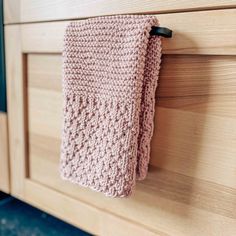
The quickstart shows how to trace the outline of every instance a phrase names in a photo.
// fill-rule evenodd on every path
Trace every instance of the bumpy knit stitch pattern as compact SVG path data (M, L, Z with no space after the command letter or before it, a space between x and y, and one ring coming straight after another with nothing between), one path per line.
M151 27L159 25L157 19L153 16L120 15L94 18L81 21L73 21L67 27L64 40L63 57L63 81L64 109L60 169L62 178L103 193L108 196L117 197L129 196L133 191L137 179L145 179L147 172L150 153L150 143L153 132L153 123L155 99L155 95L161 58L161 41L159 36L150 36Z

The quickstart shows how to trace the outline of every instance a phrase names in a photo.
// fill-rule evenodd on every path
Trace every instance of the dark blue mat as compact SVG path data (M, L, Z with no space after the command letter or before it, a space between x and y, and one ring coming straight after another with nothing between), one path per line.
M33 207L14 198L4 194L0 193L0 236L68 236L86 236L91 235L50 215L43 212Z

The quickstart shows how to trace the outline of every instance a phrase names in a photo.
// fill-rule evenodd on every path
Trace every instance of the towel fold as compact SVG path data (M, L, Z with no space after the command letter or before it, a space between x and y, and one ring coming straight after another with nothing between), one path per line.
M150 153L150 143L153 132L153 124L155 101L155 95L161 58L161 41L159 36L150 36L151 27L159 25L155 16L119 15L121 16L109 16L71 22L66 29L63 52L63 92L64 98L62 143L61 152L60 171L62 178L103 193L108 196L117 197L129 196L133 191L137 179L144 179L147 173Z

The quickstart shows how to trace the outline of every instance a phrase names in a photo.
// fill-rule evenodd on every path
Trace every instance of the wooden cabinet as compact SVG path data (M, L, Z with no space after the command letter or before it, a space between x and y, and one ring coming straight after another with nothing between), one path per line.
M77 3L70 1L32 1L12 1L5 1L5 36L7 75L8 109L10 144L11 190L13 195L81 228L97 235L210 235L234 235L236 230L236 89L236 9L231 8L236 5L236 1L149 1L145 2L137 0L133 3L124 1L84 1ZM152 142L151 166L147 179L138 183L134 195L128 199L114 199L105 197L101 194L61 180L59 176L59 164L62 106L61 79L61 54L64 31L69 19L74 19L99 15L125 13L151 13L155 13L163 26L171 28L174 32L173 39L163 39L163 57L157 97L155 123L155 131Z

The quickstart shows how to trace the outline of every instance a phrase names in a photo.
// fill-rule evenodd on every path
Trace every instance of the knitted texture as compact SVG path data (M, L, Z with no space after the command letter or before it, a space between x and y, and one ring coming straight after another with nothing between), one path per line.
M159 36L150 36L151 27L159 25L157 19L153 16L120 15L94 18L81 21L73 21L67 27L64 40L63 57L63 82L64 108L60 171L62 178L103 193L108 196L117 197L129 196L133 191L136 179L145 179L147 172L150 153L150 143L153 132L153 123L155 99L155 93L160 66L161 54L161 41Z

